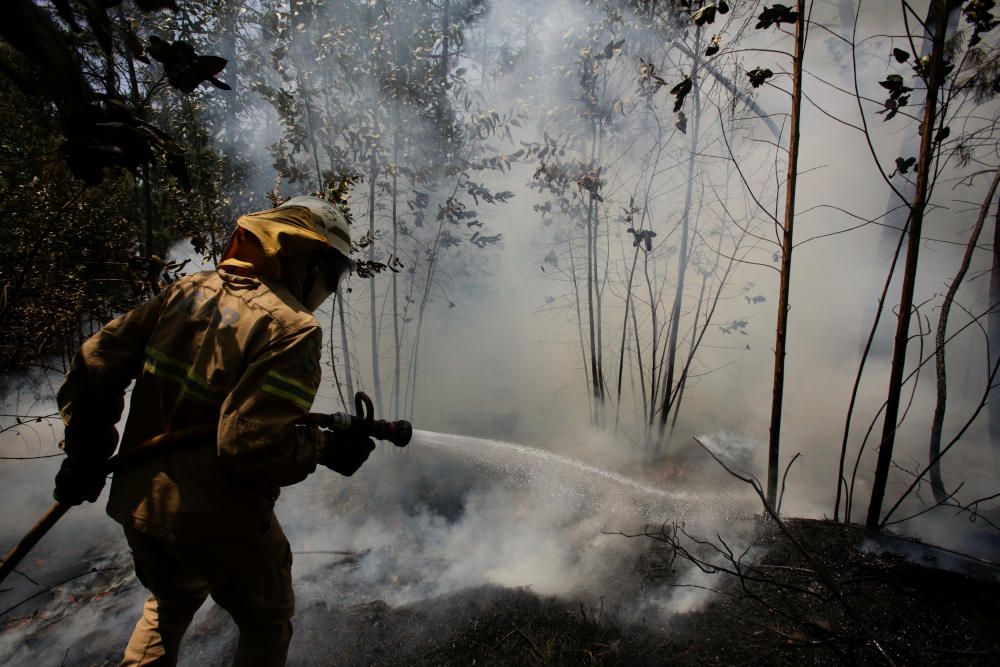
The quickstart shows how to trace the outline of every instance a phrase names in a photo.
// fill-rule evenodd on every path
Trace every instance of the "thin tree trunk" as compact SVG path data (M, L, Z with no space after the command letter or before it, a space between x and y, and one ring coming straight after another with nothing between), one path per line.
M593 240L593 218L594 200L592 194L589 199L586 225L587 235L587 253L586 258L587 280L587 305L589 332L590 374L592 398L594 405L594 426L600 426L600 376L597 366L596 335L595 326L594 291L595 287L594 283L593 258L594 251Z
M427 281L418 311L410 369L410 379L408 383L408 396L409 400L408 415L411 422L414 418L415 408L415 397L417 386L419 348L424 312L430 293L437 254L440 250L436 238L428 265Z
M450 43L450 39L451 5L450 0L444 0L442 23L442 50L440 75L442 84L446 84L449 65L448 62Z
M856 373L845 421L837 475L838 483L835 501L834 521L838 521L842 496L845 510L844 519L848 524L851 520L854 485L856 476L853 472L849 487L844 474L845 462L853 414L859 391L863 372L878 332L880 319L884 309L885 300L893 282L893 278L905 236L900 235L897 239L897 243L888 272L883 284L870 330L863 349ZM853 471L856 472L861 455L860 450ZM848 493L843 493L845 486Z
M482 44L481 55L481 71L480 92L485 96L487 92L486 89L486 77L488 65L488 50L490 17L486 16L483 20Z
M595 222L596 201L593 191L588 191L588 204L586 224L587 238L587 305L589 325L590 370L590 376L594 406L594 426L600 426L602 413L601 374L598 367L597 344L597 336L595 318L596 263ZM592 121L592 148L590 164L591 174L595 179L594 164L597 145L597 121Z
M339 294L334 293L334 301L330 313L330 320L328 332L328 350L334 382L336 388L343 408L346 412L350 412L349 403L347 402L337 368L334 338L334 328L337 306L337 301L339 301Z
M311 95L300 72L298 79L300 89L303 95L306 119L309 129L310 144L313 161L313 165L316 172L317 184L318 191L325 191L325 185L318 155L317 131L312 112Z
M573 251L573 240L570 236L569 245L570 265L575 302L575 310L577 318L579 340L585 378L585 386L587 387L588 403L592 424L596 424L596 414L594 410L594 405L590 388L590 375L588 371L587 355L584 337L580 301L579 286L579 282L577 278L575 264L575 254Z
M379 363L379 332L377 324L377 313L375 276L374 271L369 279L371 343L372 349L372 369L374 397L376 410L380 415L383 411L382 402L381 381ZM373 262L375 250L375 199L377 168L375 154L376 146L373 140L369 162L369 236L368 259Z
M876 256L879 262L897 253L909 222L910 214L908 203L913 199L915 185L908 179L904 179L888 196ZM888 356L892 334L890 321L874 317L877 327L875 337L864 344L873 356L881 358ZM919 54L914 54L915 59L930 58L933 41L934 2L930 2L924 22L923 38L919 42L921 46ZM911 156L919 150L919 135L905 133L895 154L901 156ZM949 12L946 42L956 33L961 15L960 5L956 4ZM851 6L857 4L850 0L840 0L840 12L842 25L847 25L847 15L855 16ZM910 104L913 109L920 103L919 96L920 90L910 93ZM899 277L891 276L893 283L891 287L893 291L900 289ZM851 31L846 29L847 37L851 39Z
M947 1L933 0L936 4L934 36L927 79L927 91L924 108L917 176L909 232L900 303L891 365L887 403L871 498L866 519L866 527L870 530L879 529L881 510L893 451L913 302L913 298L921 236L933 151L933 140L936 129L938 92L943 82L943 51L948 20Z
M344 359L344 372L347 389L347 394L352 401L355 393L354 390L350 351L349 348L349 339L347 333L344 301L345 301L342 285L338 285L336 296L336 305L338 313L340 327L342 352Z
M694 357L698 340L696 336L692 335L687 361L677 383L676 397L672 402L673 416L670 427L670 433L667 438L668 442L676 426L688 376L687 368L690 364ZM694 328L698 328L704 296L707 287L708 275L706 272L702 277L699 293L693 320Z
M678 336L688 259L690 216L693 199L694 174L696 158L698 152L701 117L701 105L698 74L699 58L701 39L701 27L696 30L695 43L695 57L692 62L691 87L694 103L691 145L688 163L685 199L681 223L681 239L678 260L678 271L674 298L671 313L668 337L666 367L662 389L663 395L660 411L659 431L656 438L656 453L660 450L674 395L674 374L677 352Z
M398 304L398 276L396 271L392 271L391 281L392 299L394 352L393 403L394 408L393 419L400 419L400 409L401 343L400 334ZM398 97L395 101L395 122L393 146L392 203L391 213L392 219L392 253L394 258L398 258L398 161L400 128L399 127L399 102Z
M598 230L600 219L598 208L600 202L594 197L594 243L593 262L597 341L597 361L600 413L601 427L605 425L605 414L607 387L603 369L603 289L607 279L607 262L605 261L604 281L600 280L598 244L599 236ZM595 158L598 164L603 153L604 125L599 119L597 140L595 142ZM595 188L599 187L601 167L596 165L594 171L597 182ZM605 75L604 84L606 93L607 79ZM610 256L610 245L606 255ZM607 236L609 243L611 236Z
M697 330L703 304L704 295L707 289L707 283L710 275L714 276L721 262L723 239L723 234L720 229L718 245L716 251L715 263L710 272L704 272L693 322L691 343L684 369L678 381L677 394L673 402L673 415L667 440L669 442L676 427L689 373L689 369L700 344L701 336L694 335ZM705 328L707 328L712 316L711 311L706 318ZM727 185L729 175L727 168ZM702 197L702 204L704 200L704 191ZM728 276L728 269L725 275ZM728 185L726 190L728 194Z
M304 73L306 69L302 64L309 56L303 53L296 38L297 31L295 26L298 22L306 20L307 10L303 3L290 0L289 5L289 35L292 57L296 70L296 81L302 97L310 145L310 151L317 180L317 189L321 191L325 190L318 154L317 129L312 112L311 93L307 84Z
M444 117L444 113L447 106L447 98L449 63L451 8L451 0L444 0L442 20L442 49L439 74L441 86L441 97L438 102L437 116L439 123Z
M647 397L644 369L643 364L641 342L639 336L639 329L637 320L636 309L632 308L632 326L636 350L636 359L637 367L636 372L639 376L642 401L642 409L641 420L644 430L648 431L648 423L647 414L651 410L650 403Z
M647 419L649 435L651 435L656 413L658 368L657 367L657 355L659 340L659 330L657 306L657 301L655 297L652 281L649 274L649 258L647 252L644 256L644 275L650 300L651 314L651 329L652 345L650 367L650 390ZM646 444L651 446L652 442Z
M446 216L442 215L430 254L428 264L427 277L418 311L410 369L408 385L409 411L409 419L413 421L415 409L415 397L417 385L419 346L424 314L432 289L441 240L447 220ZM457 179L451 197L454 197L461 182L462 175L460 174Z
M636 352L639 368L643 401L642 410L642 423L645 423L646 403L645 379L642 368L641 348L638 337L638 328L636 320L635 308L631 303L633 299L632 290L638 256L642 245L645 241L637 239L635 245L635 251L632 265L629 272L626 294L626 308L623 320L621 349L619 363L616 414L616 433L618 428L622 389L622 372L625 354L625 344L628 333L628 320L631 312L636 344ZM646 184L644 196L644 205L637 230L643 231L649 208L650 189L661 159L664 148L663 134L661 130L658 134L656 157L649 167L648 172L650 177ZM629 202L630 216L634 216L634 197ZM633 388L633 399L635 395L634 388L634 377L631 373ZM648 250L643 255L648 257Z
M635 251L631 268L629 272L626 290L625 303L625 312L623 320L622 335L619 358L616 404L615 433L618 429L620 414L624 363L626 342L628 331L628 321L631 308L632 292L632 286L639 253L639 244L636 244Z
M988 318L988 343L991 359L1000 356L1000 206L998 208L995 218L992 261L989 290L989 301L991 309ZM994 387L990 389L988 404L988 417L989 439L993 453L994 467L996 475L1000 478L1000 388Z
M606 400L606 383L603 371L603 318L602 297L603 289L599 271L598 235L599 216L597 212L597 204L595 200L594 231L594 251L593 256L594 262L593 267L594 277L595 311L596 320L595 325L597 337L596 345L597 349L597 360L599 401L601 410L600 417L601 426L604 427L605 417L604 413Z
M772 507L776 506L779 469L780 430L781 425L789 300L791 262L797 178L797 166L800 132L800 121L802 66L805 45L806 25L805 0L797 0L798 19L796 23L795 44L793 59L793 77L791 121L785 203L775 350L775 356L767 482L767 498Z
M930 476L932 490L936 503L944 503L948 497L943 484L940 465L941 451L941 439L946 408L947 396L946 355L945 346L948 318L956 293L967 273L982 230L1000 180L1000 170L998 168L984 200L976 224L971 233L961 265L949 287L941 307L936 334L936 347L935 358L937 389L937 399L932 424L929 448Z
M144 248L146 259L151 258L154 253L153 240L153 231L154 225L153 212L152 193L150 180L151 176L151 164L147 162L143 164L141 169L143 184L142 188L145 223ZM158 292L158 286L151 283L150 286L154 291Z
M735 244L733 254L728 263L724 272L717 285L713 285L714 293L710 300L710 306L700 329L698 331L698 316L695 317L695 323L692 333L692 341L691 352L687 358L681 373L682 381L689 376L690 368L693 362L695 353L700 346L709 328L717 308L721 300L723 291L728 283L729 278L737 262L736 254L743 241L746 233L742 232ZM721 257L722 238L720 233L720 240L718 252ZM683 381L679 386L678 391L683 392L684 385ZM681 395L677 395L676 405L680 405ZM706 283L702 284L702 295L706 289ZM675 407L674 418L676 424L677 410ZM712 272L719 267L717 262ZM699 299L699 308L701 305L701 299Z

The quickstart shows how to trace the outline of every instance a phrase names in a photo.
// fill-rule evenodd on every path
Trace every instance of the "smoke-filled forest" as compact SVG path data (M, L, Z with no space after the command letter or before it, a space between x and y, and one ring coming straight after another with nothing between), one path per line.
M306 194L331 202L349 224L352 270L313 314L322 331L322 379L310 411L359 415L358 391L369 395L375 417L412 423L413 440L404 448L380 442L362 469L348 478L323 469L284 489L275 510L290 543L296 606L287 664L996 664L1000 543L1000 15L993 0L212 0L5 0L0 15L0 551L13 550L50 506L65 433L56 394L81 344L114 319L222 262L239 218ZM71 510L0 582L0 663L117 665L147 595L119 526L104 514L107 492ZM180 646L180 665L227 664L242 636L222 604L203 604Z

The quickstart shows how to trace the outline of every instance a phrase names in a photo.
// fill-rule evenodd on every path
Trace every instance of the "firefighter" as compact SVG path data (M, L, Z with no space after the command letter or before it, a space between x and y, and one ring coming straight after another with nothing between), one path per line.
M195 612L209 595L233 616L240 634L234 665L284 665L292 632L293 600L290 547L273 511L280 488L300 482L321 464L349 477L363 464L375 446L369 438L336 435L296 423L309 412L320 381L321 330L312 314L336 288L339 280L351 267L349 228L343 214L325 200L297 196L277 208L241 216L218 269L185 276L136 309L115 320L83 344L57 396L65 427L65 459L55 479L55 500L70 505L96 501L106 481L101 466L115 450L126 388L135 380L120 449L123 453L152 437L205 425L203 442L174 446L114 473L106 512L123 526L138 578L152 592L125 651L123 665L175 665L181 639Z

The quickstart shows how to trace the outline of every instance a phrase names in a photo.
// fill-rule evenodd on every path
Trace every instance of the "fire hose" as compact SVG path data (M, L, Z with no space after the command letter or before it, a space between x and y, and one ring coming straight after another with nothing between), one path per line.
M410 442L412 435L412 425L406 420L392 421L374 419L373 401L363 392L357 392L355 399L356 415L344 413L308 413L298 423L318 426L325 429L352 436L365 437L388 441L399 447L404 447ZM106 473L111 474L137 461L143 460L168 448L176 448L205 442L205 438L214 437L218 428L214 425L200 425L158 435L112 457L105 464ZM0 567L0 584L9 575L30 551L73 505L56 502L49 509L10 552L6 554Z

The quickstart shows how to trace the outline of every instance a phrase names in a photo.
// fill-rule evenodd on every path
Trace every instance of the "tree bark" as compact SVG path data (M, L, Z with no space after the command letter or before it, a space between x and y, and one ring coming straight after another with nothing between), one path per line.
M913 200L915 186L908 178L896 185L896 191L890 191L887 201L876 254L877 261L882 262L897 253L908 223L910 214L908 202ZM874 338L864 344L873 356L880 358L888 356L891 333L891 320L881 320L879 311L874 314L876 332ZM914 54L915 58L930 57L933 41L932 28L934 20L934 4L930 3L924 23L926 28L920 41L921 49L919 54ZM907 134L901 141L896 154L900 156L911 156L919 150L919 135ZM959 5L950 10L946 38L946 42L956 32L960 16ZM842 19L847 14L853 15L853 11L843 6L854 4L849 0L841 0L840 12ZM898 276L890 276L893 291L900 289L900 282ZM914 107L920 102L918 98L910 100ZM912 98L921 91L917 90L910 94Z
M334 299L330 312L330 320L327 334L328 344L329 360L335 386L343 408L346 412L350 412L350 405L346 399L343 389L343 383L341 382L337 368L336 360L334 336L334 327L336 315L337 303L339 296L335 292Z
M997 357L1000 353L1000 206L995 217L992 261L989 290L989 301L991 309L988 318L988 344L991 358ZM992 387L988 396L988 427L989 439L993 453L994 468L997 476L1000 477L1000 388Z
M780 433L783 403L784 378L789 304L790 280L793 240L797 177L797 163L799 151L802 67L804 53L807 17L804 0L797 0L798 19L796 23L795 42L793 61L793 74L791 120L782 243L779 292L776 331L775 354L767 480L767 499L771 506L776 506L779 469Z
M599 309L598 282L596 240L597 201L593 190L588 190L588 204L586 224L587 236L587 303L589 324L590 374L594 406L594 426L600 426L603 419L603 374L599 358L598 329ZM599 179L596 163L598 157L598 120L594 119L592 123L592 144L589 176L595 179ZM594 183L593 188L597 189L598 185ZM585 65L589 66L589 59Z
M336 305L338 312L341 336L342 353L344 358L344 372L347 389L347 394L353 401L354 391L349 342L346 325L344 298L345 291L339 284L336 295Z
M394 358L393 397L393 418L398 420L401 416L400 411L401 341L400 336L398 300L398 274L392 270L391 281L393 324ZM398 260L398 162L400 131L399 103L398 96L395 100L394 114L395 120L393 147L392 202L391 214L392 220L392 256Z
M580 350L582 358L582 366L585 376L585 385L588 396L587 402L592 424L596 423L592 393L590 386L590 374L588 370L587 354L584 337L581 310L579 282L577 275L572 237L570 237L568 245L570 260L570 273L574 291L574 297L575 311L577 318L577 327L579 339Z
M375 407L379 414L383 413L379 357L379 340L377 322L377 309L375 275L373 271L369 279L371 340L372 352L372 370ZM375 225L375 208L376 180L378 173L375 153L377 145L372 141L369 163L369 249L368 257L370 262L374 260L376 230Z
M945 348L948 318L956 293L967 273L993 199L1000 181L1000 168L995 174L983 203L976 223L970 236L961 265L950 285L943 301L936 332L936 346L935 359L937 390L937 399L932 424L929 448L929 473L933 495L937 503L945 502L948 496L942 480L940 463L941 453L941 441L947 398L946 353Z
M694 53L691 76L693 103L692 132L684 206L681 223L681 235L676 286L669 324L666 367L662 388L663 396L660 411L659 433L656 438L656 450L658 454L666 431L666 427L675 394L674 389L674 378L682 304L685 286L685 280L688 262L690 222L690 215L692 206L695 164L698 151L701 120L701 104L698 71L700 63L701 37L701 26L696 29Z
M623 320L622 335L619 357L617 386L616 405L615 432L617 432L619 424L622 391L623 375L626 341L628 334L628 321L631 308L633 280L638 258L639 250L639 246L637 243L635 250L632 264L628 276L625 299L625 312Z
M911 208L911 216L898 317L893 349L886 409L871 498L866 519L866 526L870 531L880 528L880 517L894 444L913 304L913 295L916 277L923 219L927 203L926 199L931 175L931 165L934 149L933 141L936 130L938 92L943 82L943 52L948 21L947 0L933 0L936 8L934 33L930 61L926 78L927 88L921 130L921 139L915 192Z
M594 405L594 426L600 426L601 412L600 377L597 364L594 298L595 283L594 278L593 211L595 203L592 193L589 197L586 225L587 235L587 302L589 330L590 374L592 398Z

